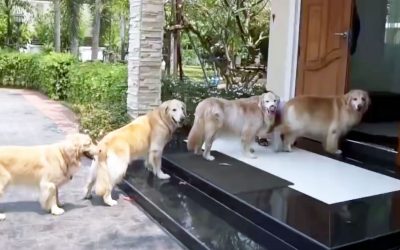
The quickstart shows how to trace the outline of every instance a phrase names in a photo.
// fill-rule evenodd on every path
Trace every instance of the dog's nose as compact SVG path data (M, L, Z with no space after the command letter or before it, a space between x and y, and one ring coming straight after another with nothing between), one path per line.
M360 104L357 105L357 110L360 111L361 110L363 106Z
M274 106L270 106L269 110L272 111L276 111L276 106L272 105Z
M185 118L182 117L180 120L180 123L183 123L185 119Z

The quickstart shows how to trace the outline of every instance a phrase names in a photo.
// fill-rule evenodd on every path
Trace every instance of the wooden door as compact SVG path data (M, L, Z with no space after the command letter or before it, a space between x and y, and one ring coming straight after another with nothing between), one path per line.
M347 90L349 52L350 46L349 41L351 34L351 25L353 0L301 0L300 36L298 68L296 88L296 95L314 95L323 96L344 94Z

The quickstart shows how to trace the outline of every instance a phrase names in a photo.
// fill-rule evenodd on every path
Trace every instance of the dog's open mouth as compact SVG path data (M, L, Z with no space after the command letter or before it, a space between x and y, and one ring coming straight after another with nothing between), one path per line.
M278 109L274 106L272 106L267 109L267 113L270 115L275 115L277 110Z
M82 153L84 154L83 155L87 158L91 160L95 159L94 158L94 157L90 152L86 151Z
M183 122L176 121L174 117L172 117L173 122L179 127L182 127L184 122L182 121Z
M357 106L356 109L356 111L361 112L363 110L363 106Z

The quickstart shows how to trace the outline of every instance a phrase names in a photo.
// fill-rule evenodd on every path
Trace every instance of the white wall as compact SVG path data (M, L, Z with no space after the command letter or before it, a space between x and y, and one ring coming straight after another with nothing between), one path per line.
M80 46L79 49L79 59L84 62L84 61L88 61L91 60L92 48L91 46ZM99 47L98 53L97 60L103 60L103 53L105 49L104 47Z
M280 96L282 100L287 100L294 96L296 76L297 62L298 33L300 10L300 0L271 0L271 13L270 32L267 75L267 89L273 91Z

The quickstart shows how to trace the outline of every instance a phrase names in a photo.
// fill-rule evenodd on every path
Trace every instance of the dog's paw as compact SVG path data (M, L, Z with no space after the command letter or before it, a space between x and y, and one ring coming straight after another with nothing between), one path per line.
M215 157L211 155L205 156L207 155L203 155L204 159L209 160L207 161L211 161L215 160Z
M92 194L90 193L86 193L83 199L89 200L92 199Z
M264 138L258 138L257 136L256 141L260 146L266 147L269 146L270 143L269 143L268 139Z
M335 151L334 154L337 155L342 155L343 152L341 152L343 151L339 149Z
M108 199L110 200L106 200L104 201L106 205L111 206L111 207L116 205L119 203L117 201L113 199Z
M292 147L289 145L284 145L282 149L283 152L292 152Z
M4 213L0 213L0 221L2 221L6 219L6 215Z
M59 206L55 206L51 208L51 214L56 215L60 215L64 213L65 212L64 209L57 207Z
M257 157L258 156L253 153L246 153L245 156L252 159L256 159Z
M166 174L161 171L157 173L157 177L160 179L169 179L170 177L170 175Z

